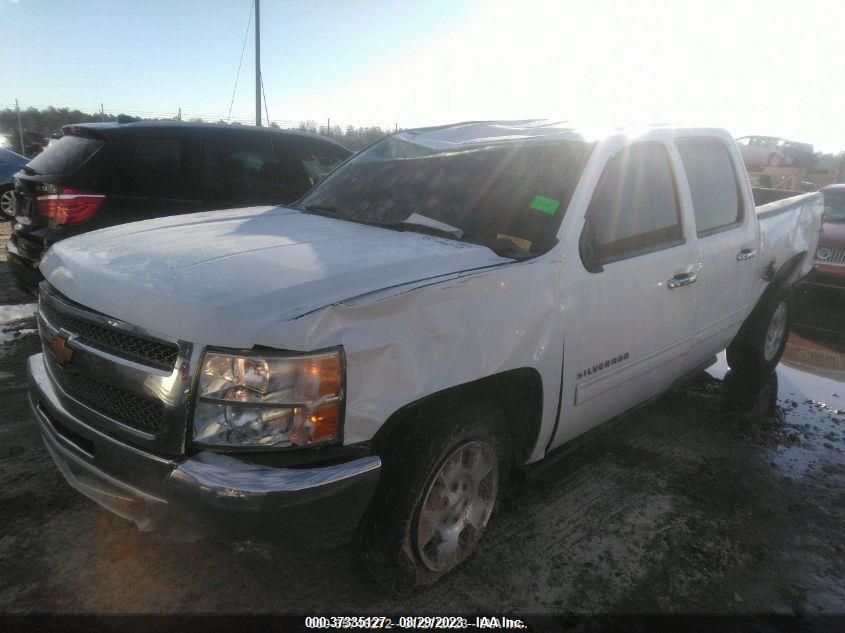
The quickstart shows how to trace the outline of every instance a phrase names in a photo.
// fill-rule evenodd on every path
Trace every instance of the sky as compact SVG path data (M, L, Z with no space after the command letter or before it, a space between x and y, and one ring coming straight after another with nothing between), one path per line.
M842 115L845 3L828 1L614 0L559 1L429 0L420 3L385 0L261 0L262 72L270 119L283 125L308 119L323 124L414 127L467 120L547 117L589 127L670 123L725 126L733 135L768 134L813 143L819 151L845 151L845 119ZM0 106L63 106L116 113L173 116L180 107L184 117L227 118L245 35L247 40L231 115L246 122L254 117L254 49L252 27L246 32L252 0L0 0L2 70L0 74Z

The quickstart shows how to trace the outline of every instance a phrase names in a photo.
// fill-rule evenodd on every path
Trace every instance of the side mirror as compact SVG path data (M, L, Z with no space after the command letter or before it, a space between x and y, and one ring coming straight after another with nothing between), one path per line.
M579 239L579 250L582 262L587 270L592 273L598 273L603 272L603 267L601 262L600 247L595 238L594 223L592 216L588 214Z

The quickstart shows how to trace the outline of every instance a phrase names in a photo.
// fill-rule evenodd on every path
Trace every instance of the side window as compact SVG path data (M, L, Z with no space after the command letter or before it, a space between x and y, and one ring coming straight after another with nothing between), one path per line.
M319 178L331 172L350 155L350 153L328 144L309 143L306 145L302 145L297 151L298 156L304 166L310 180L311 184L315 184Z
M149 138L143 140L135 151L128 171L126 183L126 192L131 195L158 198L193 198L192 186L192 143L189 139L169 138Z
M209 139L205 145L202 170L202 187L208 200L239 204L262 203L284 203L296 199L309 188L310 184L303 165L283 148L284 142L281 138L275 142L267 135L240 135L222 139Z
M725 145L715 138L693 137L679 140L677 144L685 170L690 189L694 211L697 234L701 237L732 228L743 222L743 209L739 186L731 157Z
M684 242L680 211L669 157L664 147L659 143L643 142L624 148L609 161L588 207L586 230L591 233L591 244L600 263L608 263L673 246Z

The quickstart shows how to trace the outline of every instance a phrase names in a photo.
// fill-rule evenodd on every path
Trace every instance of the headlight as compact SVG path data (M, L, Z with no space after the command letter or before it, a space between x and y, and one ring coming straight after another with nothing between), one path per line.
M210 352L205 354L200 376L199 391L194 414L193 441L199 445L268 448L316 445L340 439L343 396L344 363L341 352L336 350L311 355L291 356L233 354Z

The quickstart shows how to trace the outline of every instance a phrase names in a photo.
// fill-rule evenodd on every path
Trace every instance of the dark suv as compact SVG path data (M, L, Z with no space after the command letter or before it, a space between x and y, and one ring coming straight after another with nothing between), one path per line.
M143 122L127 124L83 124L64 127L64 136L15 174L15 218L11 239L7 242L8 260L19 286L34 293L41 278L37 267L45 251L56 241L103 227L155 217L222 208L268 204L288 204L298 199L319 179L352 154L340 144L320 136L285 130L208 124Z

